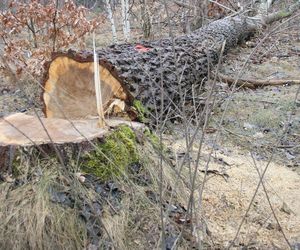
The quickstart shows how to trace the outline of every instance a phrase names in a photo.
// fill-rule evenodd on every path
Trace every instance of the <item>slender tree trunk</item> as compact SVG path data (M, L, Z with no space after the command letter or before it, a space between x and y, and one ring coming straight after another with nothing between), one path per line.
M125 0L125 4L126 16L126 27L128 35L129 40L130 38L130 34L131 30L130 26L129 13L129 0Z
M111 25L113 39L113 43L117 43L118 42L117 37L116 27L115 24L113 16L113 14L110 2L108 1L110 0L105 0L106 2L106 6L108 13L108 15Z
M129 41L130 39L130 30L129 13L129 5L128 0L121 0L122 19L123 25L123 32L125 40L125 41Z
M149 38L151 34L151 28L152 28L150 15L146 0L140 0L141 15L141 19L142 25L143 35L145 39Z

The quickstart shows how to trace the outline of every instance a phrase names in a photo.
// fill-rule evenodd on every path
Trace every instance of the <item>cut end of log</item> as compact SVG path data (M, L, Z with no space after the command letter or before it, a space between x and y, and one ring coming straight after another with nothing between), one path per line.
M81 119L89 117L97 116L97 108L95 95L94 70L92 58L89 60L82 61L72 58L68 54L58 56L51 61L47 74L46 80L44 84L44 94L43 92L44 109L45 117L50 118L77 119ZM127 102L131 99L130 95L126 90L122 84L122 81L114 76L110 70L100 63L100 67L102 102L104 113L108 110L113 100L118 99Z

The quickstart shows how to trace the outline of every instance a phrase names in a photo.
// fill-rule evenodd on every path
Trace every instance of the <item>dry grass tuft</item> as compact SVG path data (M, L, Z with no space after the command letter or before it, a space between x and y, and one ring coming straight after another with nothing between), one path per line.
M119 249L141 249L146 248L151 249L159 247L161 240L161 228L159 187L160 183L159 172L159 156L156 145L152 146L149 138L145 135L141 142L136 144L139 161L139 169L129 165L121 176L117 176L112 180L101 180L95 176L82 183L74 177L75 169L70 166L66 169L62 169L60 165L53 159L49 160L41 160L36 151L20 152L13 166L13 173L16 181L12 183L0 183L0 218L1 222L0 229L0 249L80 249L92 247L99 247L105 249L112 247ZM166 213L168 204L176 206L185 200L187 190L181 180L177 181L176 174L169 163L163 161L163 192L162 203ZM179 235L180 230L172 218L166 216L165 224L170 225L169 234ZM96 241L91 238L91 223L100 223L102 227ZM107 191L108 196L98 193L95 187L107 188L105 183L111 183L116 186L116 191ZM71 205L60 201L57 195L61 193L66 194L71 200ZM100 204L101 211L97 216L92 209L94 203ZM172 191L176 182L181 193ZM89 212L93 221L81 216ZM187 248L189 244L182 240L180 245Z
M122 209L116 214L105 212L103 218L103 222L113 240L114 244L117 249L154 249L159 248L161 241L161 228L159 186L160 182L159 173L159 156L155 146L148 142L144 142L143 145L139 145L138 148L141 158L142 169L138 175L131 176L130 174L124 178L118 180L118 183L126 193L121 202ZM188 191L181 180L177 180L176 172L172 168L170 164L163 160L163 195L162 199L163 203L164 211L167 215L168 205L178 206L180 204L184 206ZM176 224L172 218L165 215L164 222L167 226L166 232L167 236L171 235L179 236L180 232L180 228ZM179 243L180 249L188 249L191 244L183 239ZM176 182L178 189L173 193L172 191ZM141 182L143 179L145 183Z
M50 198L49 189L53 186L58 184L58 173L53 167L49 169L45 169L43 175L39 178L26 184L17 186L12 184L4 183L0 184L0 218L1 222L0 227L0 249L82 249L86 241L86 231L83 223L79 220L76 210L53 203Z

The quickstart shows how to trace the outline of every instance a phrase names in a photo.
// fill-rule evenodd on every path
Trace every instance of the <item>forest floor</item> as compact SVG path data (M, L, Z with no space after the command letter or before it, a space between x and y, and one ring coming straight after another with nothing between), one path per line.
M300 195L299 191L300 171L300 89L299 85L270 86L253 89L242 88L227 97L228 86L220 82L220 88L224 90L225 100L214 111L209 126L221 134L214 133L207 135L206 145L213 153L213 161L209 168L228 175L228 179L217 175L208 182L203 205L208 219L209 228L216 237L216 242L223 238L223 243L233 238L259 182L258 170L261 174L267 166L264 182L269 198L265 193L262 186L253 202L240 233L240 242L250 248L257 249L288 249L270 208L269 199L282 228L290 242L299 248L300 234ZM255 48L264 36L278 24L274 25L262 34L258 34L245 44L232 50L225 58L224 63L220 70L223 74L235 77L243 67L245 60L250 59L240 78L253 79L300 79L300 30L296 20L290 26L290 30L283 30L267 37L263 44ZM224 120L220 123L224 111L225 113Z
M299 85L270 86L254 89L241 88L230 95L231 88L225 83L219 82L218 87L221 101L219 106L215 108L209 126L212 130L206 137L200 160L199 179L204 176L204 168L211 152L212 156L207 180L203 196L201 218L206 223L212 249L223 249L234 236L243 218L245 219L238 238L234 245L238 249L288 249L289 247L285 241L281 229L283 230L291 245L296 249L300 248L300 131L300 100ZM296 22L290 24L290 28L281 31L269 36L266 40L249 59L249 63L243 72L243 78L268 79L300 79L300 29ZM36 83L27 79L19 85L12 84L6 76L2 74L0 82L0 117L16 112L23 112L29 114L35 114L34 109L41 115L41 108L39 98L39 88ZM226 56L221 69L222 74L235 76L260 40L269 31L265 31L254 37L247 43L229 52ZM186 151L182 125L174 125L172 135L164 135L163 139L167 147L171 149L179 160ZM263 182L268 195L264 191L263 186L260 187L249 211L246 216L246 212L259 181L259 176L267 166L267 170ZM138 235L130 249L144 249ZM198 146L196 142L191 151L191 162L195 161ZM185 206L184 193L179 201ZM220 126L220 120L225 110L226 114ZM273 213L274 211L280 225L275 220Z

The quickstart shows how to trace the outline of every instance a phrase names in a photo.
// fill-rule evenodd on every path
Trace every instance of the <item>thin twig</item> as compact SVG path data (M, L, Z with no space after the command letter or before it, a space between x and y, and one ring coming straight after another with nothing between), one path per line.
M280 230L286 242L290 248L291 250L292 248L292 247L285 234L277 216L273 207L271 203L269 195L265 186L265 184L263 180L262 182L262 186L264 191L266 195L267 200L273 215L276 221L279 228L279 232ZM261 175L257 165L252 151L251 150L250 154L253 161L253 163L257 172L259 176L260 179L261 177Z

